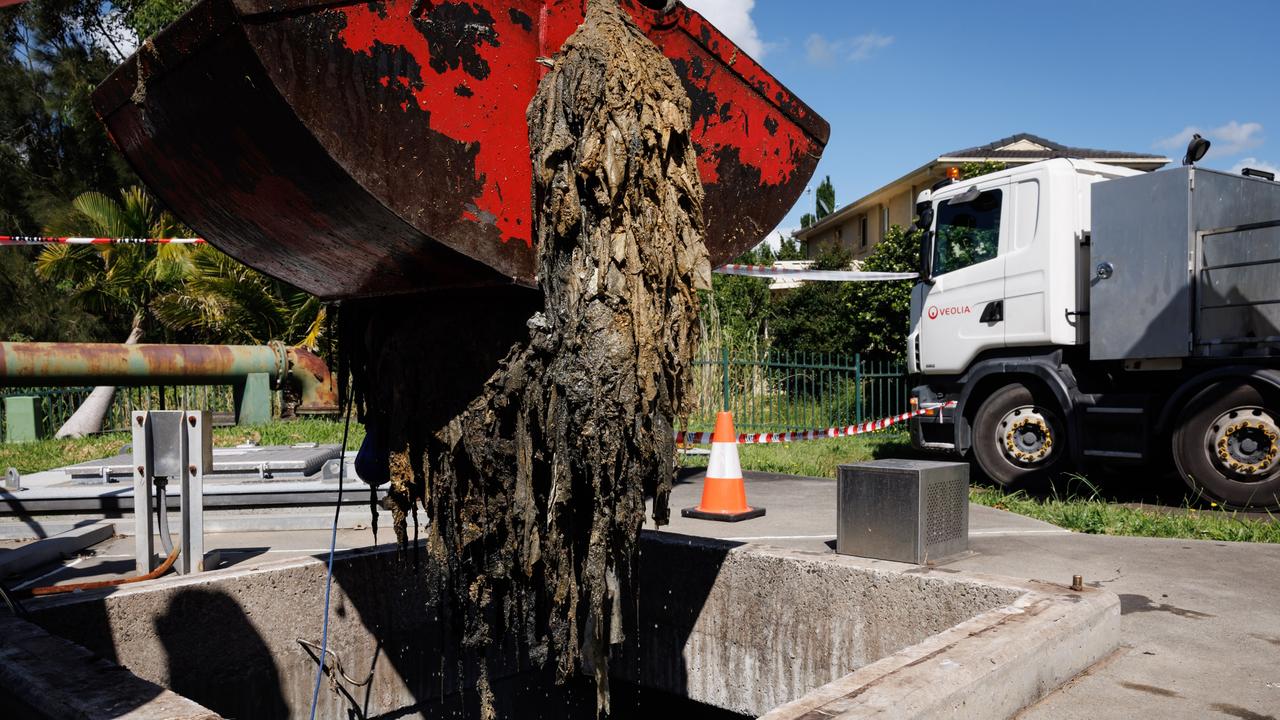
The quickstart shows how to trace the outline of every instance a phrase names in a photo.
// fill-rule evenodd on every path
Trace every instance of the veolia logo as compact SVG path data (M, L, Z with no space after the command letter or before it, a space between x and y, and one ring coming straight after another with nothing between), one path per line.
M967 314L972 312L971 307L967 305L963 306L953 306L940 308L936 306L930 306L927 312L929 319L936 319L940 316L947 316Z

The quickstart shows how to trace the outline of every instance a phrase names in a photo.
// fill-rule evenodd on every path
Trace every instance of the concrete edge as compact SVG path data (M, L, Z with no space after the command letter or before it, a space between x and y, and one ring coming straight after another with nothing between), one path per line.
M322 512L265 512L242 514L232 514L216 509L205 508L204 521L206 535L223 533L325 530L331 529L334 515L332 507L315 506L307 509L322 509ZM14 522L0 522L0 540L27 541L34 542L73 530L86 524L84 519L62 519L45 517L30 523ZM339 530L362 530L368 528L370 519L367 499L361 503L344 504L340 519ZM134 515L130 512L105 521L116 523L116 534L132 537L135 533ZM180 519L176 511L170 511L170 527L175 534L180 530ZM290 509L285 506L275 506L283 510Z
M220 716L195 702L138 677L128 670L95 655L80 645L52 635L30 622L12 616L0 616L0 684L10 697L51 718L122 718L130 720L217 720Z
M108 588L64 593L25 600L24 604L32 611L77 603L106 596L117 598L150 593L163 589L205 585L230 578L262 575L286 569L315 565L325 566L328 557L309 554L275 560L268 560L186 575L169 575L156 579ZM340 549L335 552L334 561L338 563L365 555L397 552L395 547L383 545L368 548Z
M946 572L947 579L997 585L1022 591L1014 602L982 614L814 690L763 715L761 720L901 718L1007 719L1111 654L1119 645L1120 598L1110 592L1089 588L1078 592L1050 584L968 572ZM871 572L902 572L867 566L853 558L830 558ZM769 552L795 553L770 547ZM924 570L918 574L934 575L936 571Z

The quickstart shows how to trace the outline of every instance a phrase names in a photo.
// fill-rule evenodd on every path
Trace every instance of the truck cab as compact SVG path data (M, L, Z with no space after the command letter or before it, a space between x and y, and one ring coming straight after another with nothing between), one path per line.
M913 289L907 353L909 370L916 379L912 405L933 410L912 420L912 441L919 448L971 456L990 479L1010 487L1039 485L1068 470L1099 464L1143 463L1163 467L1170 458L1194 493L1232 507L1280 507L1280 226L1280 182L1187 166L1151 173L1062 157L961 181L940 184L920 195L921 280Z
M933 205L932 241L925 244L928 281L916 285L912 294L909 371L932 375L964 372L978 357L1007 348L1081 345L1087 341L1090 186L1100 181L1140 174L1135 170L1079 160L1053 159L975 178L922 193L919 202Z

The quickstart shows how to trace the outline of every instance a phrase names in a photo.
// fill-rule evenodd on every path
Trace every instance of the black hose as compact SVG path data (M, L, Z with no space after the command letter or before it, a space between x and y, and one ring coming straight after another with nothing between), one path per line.
M17 599L2 585L0 585L0 597L9 609L12 615L20 617L27 615L25 609Z
M161 478L155 478L156 492L156 511L158 519L161 543L166 555L173 552L173 544L167 520L167 498L166 489L167 481Z

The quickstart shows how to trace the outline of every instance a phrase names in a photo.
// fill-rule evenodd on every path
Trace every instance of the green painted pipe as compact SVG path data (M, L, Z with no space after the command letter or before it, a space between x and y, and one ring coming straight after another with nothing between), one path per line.
M231 384L252 373L268 374L276 386L289 377L298 383L301 393L300 413L336 412L337 395L332 376L321 359L303 348L287 348L281 343L257 346L81 343L24 343L0 342L0 386L117 385L190 385Z

